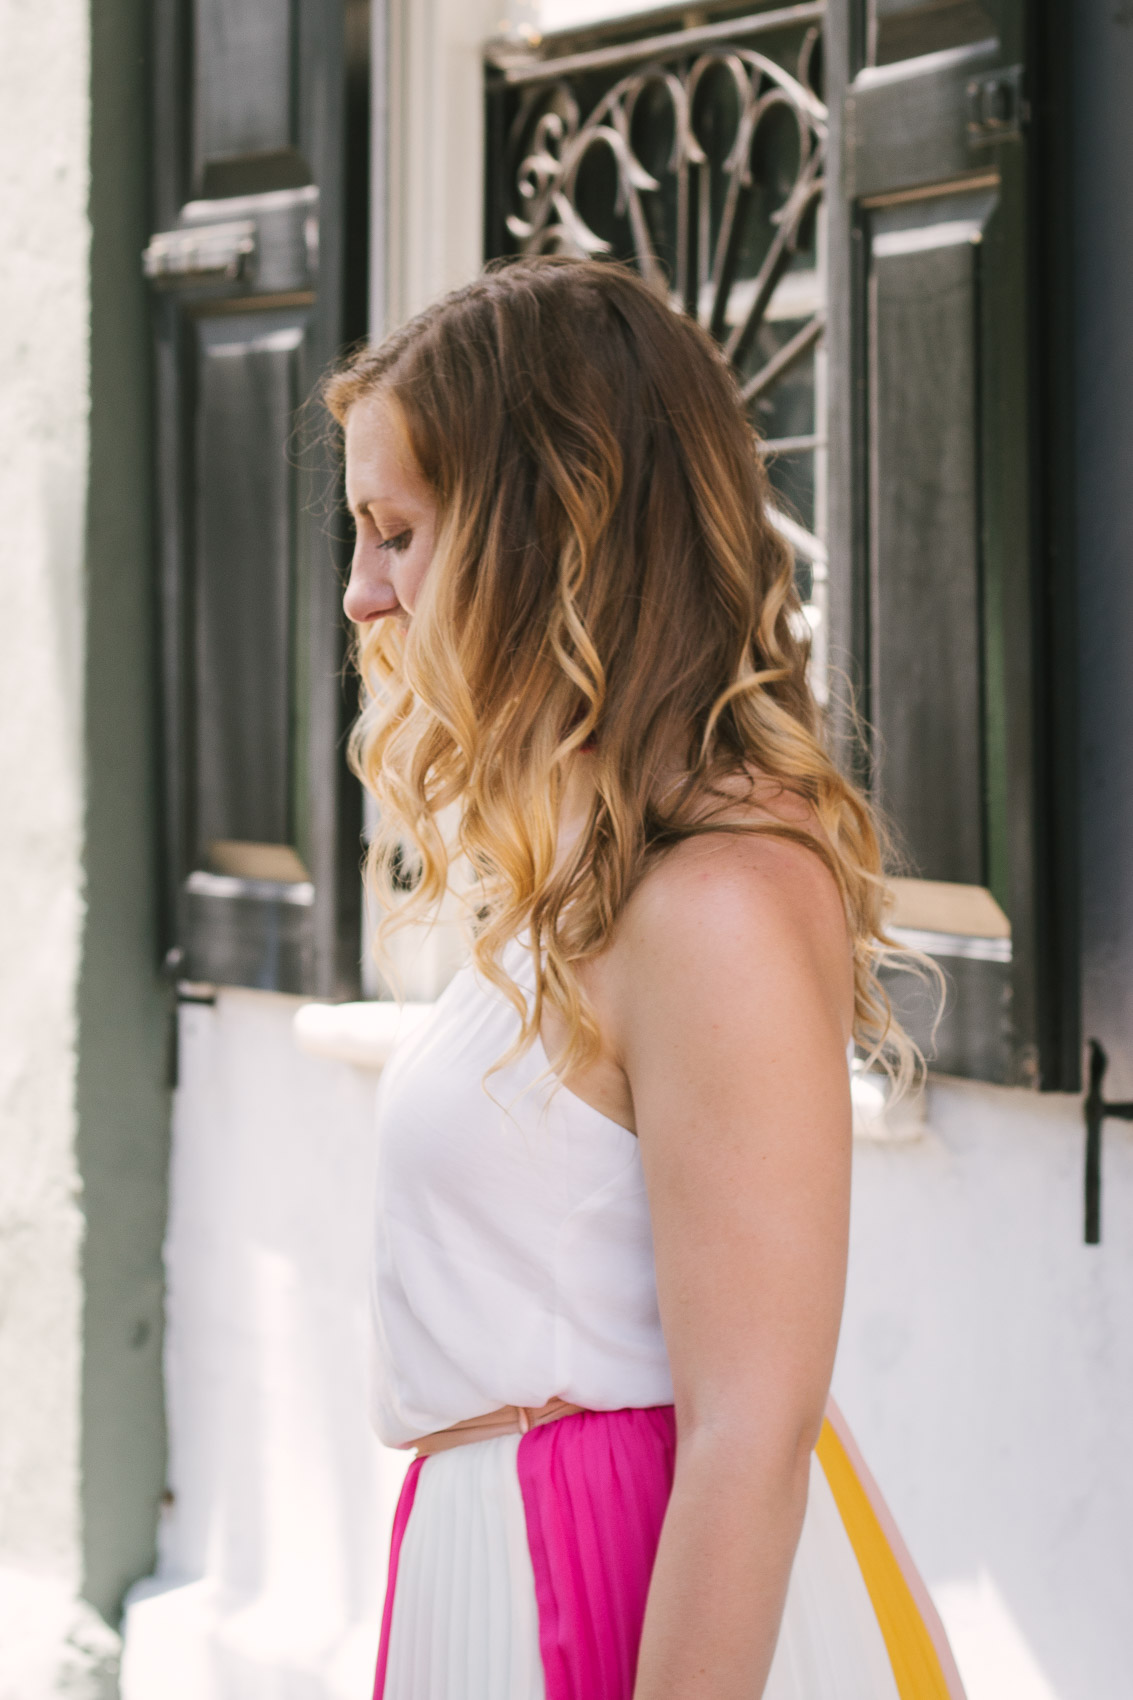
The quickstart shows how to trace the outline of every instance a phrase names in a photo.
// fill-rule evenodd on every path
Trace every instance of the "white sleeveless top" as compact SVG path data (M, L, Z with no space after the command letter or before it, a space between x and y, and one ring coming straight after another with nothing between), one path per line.
M371 1417L381 1441L394 1447L507 1404L538 1407L555 1396L591 1410L668 1404L674 1396L658 1311L650 1219L636 1137L544 1074L548 1059L538 1040L519 1060L483 1079L519 1032L516 1011L470 965L456 974L428 1019L399 1045L383 1073L378 1102L378 1198L372 1289L373 1335ZM522 946L513 943L503 958L506 970L531 993L531 962Z

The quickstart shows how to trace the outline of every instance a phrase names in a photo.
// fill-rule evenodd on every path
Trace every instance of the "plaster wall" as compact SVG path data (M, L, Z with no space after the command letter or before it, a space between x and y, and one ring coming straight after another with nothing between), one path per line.
M79 1269L81 1230L75 1154L76 991L82 918L82 737L83 551L88 415L88 10L82 0L0 0L0 407L0 793L4 800L0 854L0 1018L0 1445L0 1696L31 1700L55 1691L68 1634L85 1634L72 1603L80 1571L78 1496L81 1300Z
M166 1360L171 1495L162 1523L157 1577L134 1590L127 1610L123 1700L355 1700L372 1685L392 1510L409 1457L381 1449L367 1427L365 1376L375 1073L299 1054L290 1035L297 1000L269 994L221 991L215 1006L183 1005L180 1014L181 1083L175 1102L168 1234Z

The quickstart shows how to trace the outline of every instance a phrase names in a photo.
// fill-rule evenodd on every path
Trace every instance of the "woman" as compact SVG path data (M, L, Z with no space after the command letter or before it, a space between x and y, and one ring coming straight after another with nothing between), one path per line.
M414 863L413 913L440 901L456 854L472 872L473 959L385 1072L380 1108L379 1217L374 1287L376 1428L385 1443L418 1449L398 1508L375 1693L384 1700L892 1700L959 1692L938 1623L903 1576L845 1442L823 1423L843 1296L850 1175L849 1043L855 1039L908 1071L911 1048L891 1023L873 972L882 946L880 854L868 808L822 751L790 558L767 516L767 486L738 394L712 343L625 270L606 264L540 258L514 263L445 298L379 348L360 353L330 380L326 401L345 433L347 495L358 533L345 610L357 627L366 702L353 744L359 771L382 808L371 868L394 904Z

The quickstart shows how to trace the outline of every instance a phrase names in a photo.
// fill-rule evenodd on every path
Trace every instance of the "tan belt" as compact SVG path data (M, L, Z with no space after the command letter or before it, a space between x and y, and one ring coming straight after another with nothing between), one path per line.
M460 1445L517 1433L524 1434L530 1429L566 1416L581 1413L585 1408L553 1398L541 1407L504 1406L494 1411L459 1422L445 1429L425 1436L414 1443L417 1456L424 1457Z

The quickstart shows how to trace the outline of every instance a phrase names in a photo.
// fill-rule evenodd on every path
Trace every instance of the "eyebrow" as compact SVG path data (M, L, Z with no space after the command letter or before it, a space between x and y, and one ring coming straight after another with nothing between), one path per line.
M391 497L380 495L372 495L361 501L352 501L347 492L347 501L350 511L356 515L363 513L375 506L387 506L396 508L402 505Z

